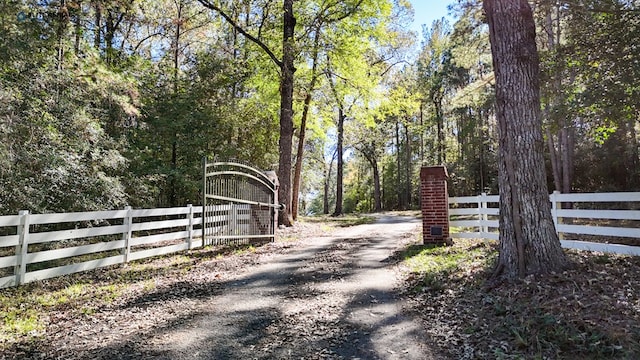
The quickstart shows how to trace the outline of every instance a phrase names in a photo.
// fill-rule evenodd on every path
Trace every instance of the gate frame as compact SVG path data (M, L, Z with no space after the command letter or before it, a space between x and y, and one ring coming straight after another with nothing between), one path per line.
M211 244L215 243L220 244L235 241L254 239L268 239L272 242L275 241L275 230L277 227L278 210L282 210L282 205L278 205L278 189L279 185L277 177L274 171L270 171L264 172L248 165L236 162L229 161L211 162L210 164L205 156L203 159L203 176L202 199L203 206L202 219L202 235L203 247L209 240ZM207 229L212 227L213 221L208 221L208 217L215 211L214 207L219 206L232 206L241 205L257 206L261 209L267 208L271 209L268 230L268 234L219 235L208 233ZM224 175L240 176L238 177L249 179L257 183L262 190L267 190L270 198L272 202L267 203L263 202L214 194L212 189L207 184L208 179L218 176L226 176ZM208 200L217 200L226 202L230 205L208 205ZM249 215L251 221L254 215L252 210ZM226 167L231 169L217 170L221 167ZM227 225L232 220L227 217L226 221Z

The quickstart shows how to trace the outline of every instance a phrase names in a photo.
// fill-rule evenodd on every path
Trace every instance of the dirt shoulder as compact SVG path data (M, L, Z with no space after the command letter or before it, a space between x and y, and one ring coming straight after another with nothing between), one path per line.
M302 230L314 236L296 241L274 243L230 256L219 256L214 249L195 251L191 254L158 259L122 268L92 272L68 279L84 284L73 301L65 301L49 306L42 326L24 339L2 339L3 358L128 359L275 359L294 358L317 359L423 359L438 358L431 348L420 321L403 311L403 304L396 295L399 281L394 253L415 241L420 223L417 218L385 215L374 223L338 229L327 233L317 226L301 225ZM40 291L57 294L69 288L55 281L8 292ZM109 290L115 279L129 282L115 291Z

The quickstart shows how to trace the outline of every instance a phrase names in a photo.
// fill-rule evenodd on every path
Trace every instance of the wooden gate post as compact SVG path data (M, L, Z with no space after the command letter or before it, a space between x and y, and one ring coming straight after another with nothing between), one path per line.
M434 166L432 167L422 167L420 175L421 179L421 202L423 233L423 244L451 244L452 242L449 236L449 222L447 180L448 176L445 166Z

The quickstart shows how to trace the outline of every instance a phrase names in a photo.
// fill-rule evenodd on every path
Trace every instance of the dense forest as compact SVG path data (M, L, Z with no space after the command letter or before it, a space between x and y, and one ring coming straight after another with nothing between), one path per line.
M221 0L1 0L0 11L0 214L14 214L22 208L36 213L140 207L162 207L200 203L201 158L235 160L290 176L293 215L417 208L420 165L446 164L450 175L450 196L498 192L494 79L488 30L480 0L451 1L451 17L426 25L420 35L406 28L415 14L406 0L284 0ZM541 98L549 189L565 192L640 191L640 42L640 2L625 0L533 0L542 73Z

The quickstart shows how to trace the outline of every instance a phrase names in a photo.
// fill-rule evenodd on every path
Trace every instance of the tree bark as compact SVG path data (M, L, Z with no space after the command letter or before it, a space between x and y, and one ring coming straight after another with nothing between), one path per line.
M93 5L95 9L95 13L94 36L94 48L99 51L101 44L101 33L102 23L101 19L102 15L102 5L98 2L93 0L92 5Z
M535 39L535 26L531 9L527 0L484 0L484 8L488 20L496 83L496 110L499 132L500 241L500 253L494 276L510 280L529 275L563 270L567 265L567 260L561 246L551 217L543 154L544 142L542 136L539 87L539 61Z
M562 174L562 193L571 193L572 187L572 174L573 152L574 146L573 141L573 137L571 129L565 126L560 132L563 143L562 150L562 167L563 165Z
M396 120L395 126L396 158L397 165L396 172L396 190L398 201L398 209L402 210L404 209L403 204L403 199L401 187L401 162L400 137L399 120Z
M411 158L411 144L410 137L409 128L408 124L405 124L405 139L406 143L405 148L405 159L406 163L405 170L406 183L405 192L405 196L407 208L411 208L412 196L411 173L412 173Z
M547 135L547 140L550 160L555 190L561 191L561 169L557 154L553 135L548 127L546 131Z
M68 8L65 0L61 0L58 11L58 20L59 22L57 26L57 67L58 71L61 71L63 67L64 57L65 51L64 47L67 27L70 18Z
M297 220L299 207L299 197L301 181L301 174L304 151L304 144L306 136L306 125L311 98L311 92L309 91L305 97L298 138L297 150L294 171L292 195L292 216L293 220Z
M330 161L327 167L325 160L324 182L324 186L323 207L323 214L329 214L329 200L330 182L333 164L334 156L335 158L335 152Z
M373 211L378 212L382 211L382 195L381 188L380 173L377 161L378 160L374 158L371 164L373 170L374 192L374 207Z
M439 98L433 102L436 110L437 135L438 162L442 165L446 163L446 150L444 128L444 121L442 112L442 100L443 99Z
M314 38L314 49L312 63L311 79L307 93L305 97L299 133L295 167L294 172L292 198L292 216L294 220L297 220L299 195L301 182L301 174L304 151L304 146L306 134L306 125L313 92L318 78L317 71L317 62L319 41L320 31L316 31Z
M345 116L341 107L339 107L338 119L337 140L337 158L336 193L336 200L335 209L333 215L336 216L343 214L343 172L344 168L343 153L344 123Z
M420 135L420 157L421 163L422 165L425 161L425 152L424 148L425 148L424 134L425 132L423 126L424 128L424 102L420 100L419 111Z
M285 205L285 210L279 212L279 223L288 226L293 226L292 209L291 169L293 129L293 109L294 65L294 31L296 21L293 12L293 0L284 0L283 43L283 56L281 70L281 84L280 88L281 96L280 130L279 149L279 163L278 174L280 185L278 193L279 200Z
M360 151L371 166L373 172L374 194L374 203L373 212L380 212L382 209L382 197L380 176L380 172L377 159L375 153L366 150L362 149Z

